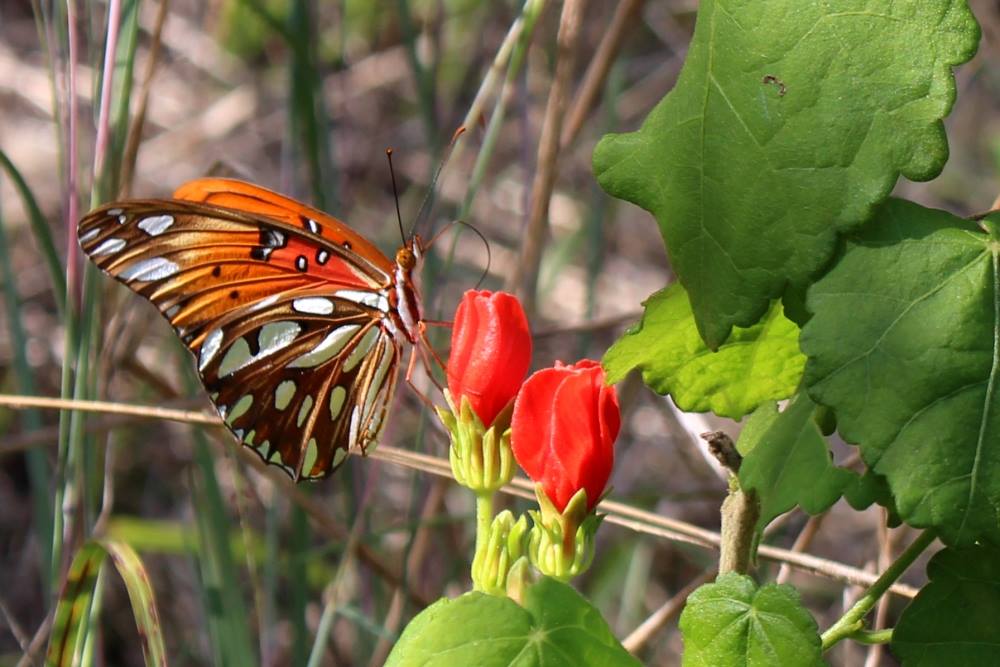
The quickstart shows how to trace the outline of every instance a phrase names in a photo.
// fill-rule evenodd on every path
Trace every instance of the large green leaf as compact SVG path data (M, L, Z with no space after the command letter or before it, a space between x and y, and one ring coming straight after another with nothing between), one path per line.
M715 582L698 588L689 598L679 621L685 647L682 664L686 667L807 667L826 664L821 660L821 644L816 622L800 602L798 593L791 586L770 584L758 588L750 577L733 573L720 576Z
M985 220L982 228L944 212L926 209L908 202L891 199L856 237L849 240L844 253L832 270L809 290L808 307L815 314L803 330L800 343L808 358L805 381L814 400L835 409L839 431L848 442L859 443L865 462L888 481L902 519L913 526L937 528L946 542L964 545L981 538L1000 539L1000 399L996 391L1000 361L1000 293L997 270L1000 242L993 223Z
M634 368L641 369L644 382L657 393L670 394L681 410L697 412L711 411L721 416L739 419L769 399L783 399L793 394L801 378L805 360L798 347L799 327L783 316L780 304L775 303L762 322L745 329L737 328L726 342L714 353L704 344L698 332L686 292L678 283L652 295L644 304L645 310L641 323L628 332L609 349L603 360L609 382L617 382Z
M640 664L618 642L599 613L571 587L551 579L544 579L527 589L522 607L509 599L471 592L454 599L442 599L423 611L408 625L386 663L387 667L450 667L454 665L475 665L479 667L579 667L583 666L634 667Z
M787 286L802 286L830 259L836 233L861 223L889 193L900 174L922 181L938 174L949 152L941 120L949 112L956 94L951 68L970 59L978 45L979 29L964 0L846 0L814 2L799 0L702 0L688 56L675 88L656 106L637 133L605 136L594 152L594 170L604 190L649 210L657 219L675 270L690 295L700 332L713 350L725 340L732 326L752 326Z
M827 444L813 418L815 406L806 395L800 394L782 412L778 412L774 403L763 406L754 413L741 433L737 447L744 458L739 474L740 483L744 489L756 491L761 505L758 530L762 530L771 520L798 505L809 514L816 515L831 507L860 476L850 471L833 465Z
M945 549L935 554L926 568L930 581L904 611L893 633L892 650L902 659L904 667L972 667L997 665L1000 654L1000 636L997 631L997 620L1000 616L1000 551L992 547L976 546L964 549Z

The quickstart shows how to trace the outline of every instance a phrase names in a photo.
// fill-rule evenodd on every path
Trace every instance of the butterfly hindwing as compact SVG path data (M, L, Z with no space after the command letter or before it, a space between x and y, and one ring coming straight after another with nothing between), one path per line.
M337 466L349 450L368 447L379 434L392 395L402 352L389 319L393 264L354 231L327 215L254 185L220 179L201 179L181 188L175 200L139 200L112 204L92 211L80 223L78 231L82 249L106 272L155 304L194 355L203 384L229 427L241 441L297 479L323 477Z
M248 317L208 333L197 356L202 381L231 431L267 462L279 465L295 478L324 477L341 462L348 450L366 450L378 435L400 359L400 349L365 306L332 296L315 295L277 302ZM324 313L304 315L295 305Z

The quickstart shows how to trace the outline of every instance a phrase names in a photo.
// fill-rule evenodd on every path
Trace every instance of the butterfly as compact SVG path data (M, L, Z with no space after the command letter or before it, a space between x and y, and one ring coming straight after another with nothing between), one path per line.
M415 235L390 259L344 223L312 207L253 184L231 179L201 178L182 185L171 198L112 202L89 212L77 225L81 248L100 269L153 303L193 354L202 383L229 430L267 463L280 466L295 480L327 477L355 449L363 453L376 444L392 400L404 348L424 340L420 295L414 281L422 253L421 239Z

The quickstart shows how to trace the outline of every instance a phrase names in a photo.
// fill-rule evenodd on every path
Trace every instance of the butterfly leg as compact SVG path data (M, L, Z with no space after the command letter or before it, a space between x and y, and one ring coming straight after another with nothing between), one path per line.
M428 353L434 360L442 371L446 373L447 369L445 363L436 352L430 342L427 336L427 332L426 321L421 321L419 327L421 342L419 346L425 363L425 367L430 368L429 364ZM431 380L434 380L433 375Z
M405 380L418 397L433 412L436 406L431 400L413 381L413 375L417 361L416 346L411 348L410 355L405 376ZM440 390L440 387L428 371L428 375L434 383Z

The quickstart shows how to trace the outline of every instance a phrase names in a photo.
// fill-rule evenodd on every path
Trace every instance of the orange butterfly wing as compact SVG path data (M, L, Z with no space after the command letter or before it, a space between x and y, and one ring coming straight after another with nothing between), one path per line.
M198 202L243 211L283 222L293 227L304 227L327 240L340 246L381 272L391 276L395 265L375 246L341 221L323 212L265 188L236 179L214 178L202 178L186 182L172 194L175 199ZM274 251L271 261L293 266L296 258L302 254L302 247L291 240L288 247ZM340 282L350 280L350 276L328 276ZM316 269L317 275L326 275L322 269Z
M326 214L260 187L234 180L200 179L180 187L177 199L120 201L93 210L79 222L78 233L83 251L104 271L154 303L196 357L200 378L231 431L269 463L279 465L295 479L324 477L340 464L349 450L373 445L385 420L402 351L392 331L390 298L395 265L360 235Z

